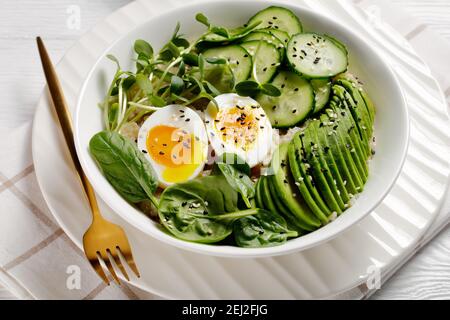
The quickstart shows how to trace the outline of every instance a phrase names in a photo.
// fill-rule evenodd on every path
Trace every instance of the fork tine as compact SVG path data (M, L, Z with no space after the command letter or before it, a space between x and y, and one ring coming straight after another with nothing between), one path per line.
M108 252L111 258L112 256L112 258L117 266L120 270L127 281L131 281L130 280L126 271L123 265L122 264L121 260L118 254L115 253L117 252L113 252L109 249L107 249L107 254Z
M117 246L116 248L121 254L125 259L131 270L135 273L138 278L140 278L140 274L134 261L131 251L129 253L125 254L121 251L120 247Z
M100 255L107 268L118 285L120 285L121 284L119 279L116 274L112 265L109 257L107 253L106 254L102 254L99 252Z
M103 269L97 256L95 259L89 259L89 261L92 266L96 272L101 278L108 286L110 285L110 281L109 280L105 274Z

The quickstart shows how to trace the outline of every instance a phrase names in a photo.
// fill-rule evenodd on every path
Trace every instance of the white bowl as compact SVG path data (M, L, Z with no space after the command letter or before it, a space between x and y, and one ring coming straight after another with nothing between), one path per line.
M328 241L337 236L358 222L376 208L392 188L402 168L407 153L409 134L409 119L406 103L397 80L388 65L366 41L358 36L351 30L321 14L299 6L282 4L294 12L303 22L305 29L332 35L340 39L348 46L350 54L350 70L356 74L364 81L365 87L375 103L377 110L375 125L375 134L377 139L376 154L370 164L370 176L364 191L353 206L332 223L308 235L292 240L281 246L269 248L251 249L226 246L196 244L179 240L162 231L161 227L125 201L112 187L104 177L88 152L88 145L92 136L103 129L102 115L97 105L104 97L107 87L115 72L115 65L104 56L109 52L118 57L124 69L134 70L132 45L136 39L146 39L157 49L170 38L177 21L181 23L183 35L199 35L205 28L195 21L195 13L202 12L215 23L230 26L241 25L259 10L276 3L247 1L214 1L209 3L198 3L175 9L152 18L115 42L96 63L85 81L78 100L75 123L76 131L76 147L83 168L98 194L116 213L142 231L157 239L180 248L215 256L249 258L281 255L304 250Z

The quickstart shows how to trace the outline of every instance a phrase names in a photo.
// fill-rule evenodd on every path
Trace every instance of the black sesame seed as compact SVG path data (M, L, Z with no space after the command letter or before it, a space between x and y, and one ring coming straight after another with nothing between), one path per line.
M165 153L161 151L160 150L159 155L165 155Z
M180 109L179 112L181 113L185 113L185 111Z
M263 70L263 72L266 72L268 68L266 66Z
M272 109L272 110L276 110L277 108L277 106L273 106Z
M294 91L297 92L299 91L299 88L295 88Z
M291 112L294 114L297 113L297 109L295 109Z
M142 153L147 154L148 152L146 150L142 150Z
M186 122L190 122L190 118L188 118L184 121Z
M244 55L245 59L246 58L250 56L247 54Z
M278 18L275 16L271 18L275 19L273 20L276 20Z

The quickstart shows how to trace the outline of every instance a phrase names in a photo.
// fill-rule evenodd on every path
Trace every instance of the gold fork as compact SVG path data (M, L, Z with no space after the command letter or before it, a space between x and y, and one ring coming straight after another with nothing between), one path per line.
M120 259L125 260L132 271L140 278L140 275L133 258L131 248L129 244L127 236L121 227L106 220L101 216L94 191L91 185L83 171L75 149L72 123L70 114L55 70L43 42L41 38L37 36L37 43L44 71L52 101L59 120L64 137L76 170L88 199L93 217L91 225L83 236L83 244L85 253L90 263L98 274L107 285L111 284L103 269L102 264L104 264L111 274L114 280L120 285L120 281L114 269L113 264L117 266L125 278L129 281L128 275Z

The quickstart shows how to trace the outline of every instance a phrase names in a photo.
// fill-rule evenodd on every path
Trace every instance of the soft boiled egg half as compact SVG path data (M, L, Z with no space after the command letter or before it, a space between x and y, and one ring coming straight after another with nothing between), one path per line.
M182 183L198 176L202 171L207 160L208 144L208 139L205 127L203 121L197 113L191 109L180 105L170 105L160 109L151 115L143 124L140 129L138 137L138 147L143 152L154 168L162 187L166 187L176 183Z
M241 159L245 160L250 167L254 167L264 161L270 152L272 147L272 126L262 107L254 99L233 94L223 94L215 98L216 104L212 102L208 105L205 117L205 121L210 141L217 155L219 156L225 153L230 153L238 155Z

